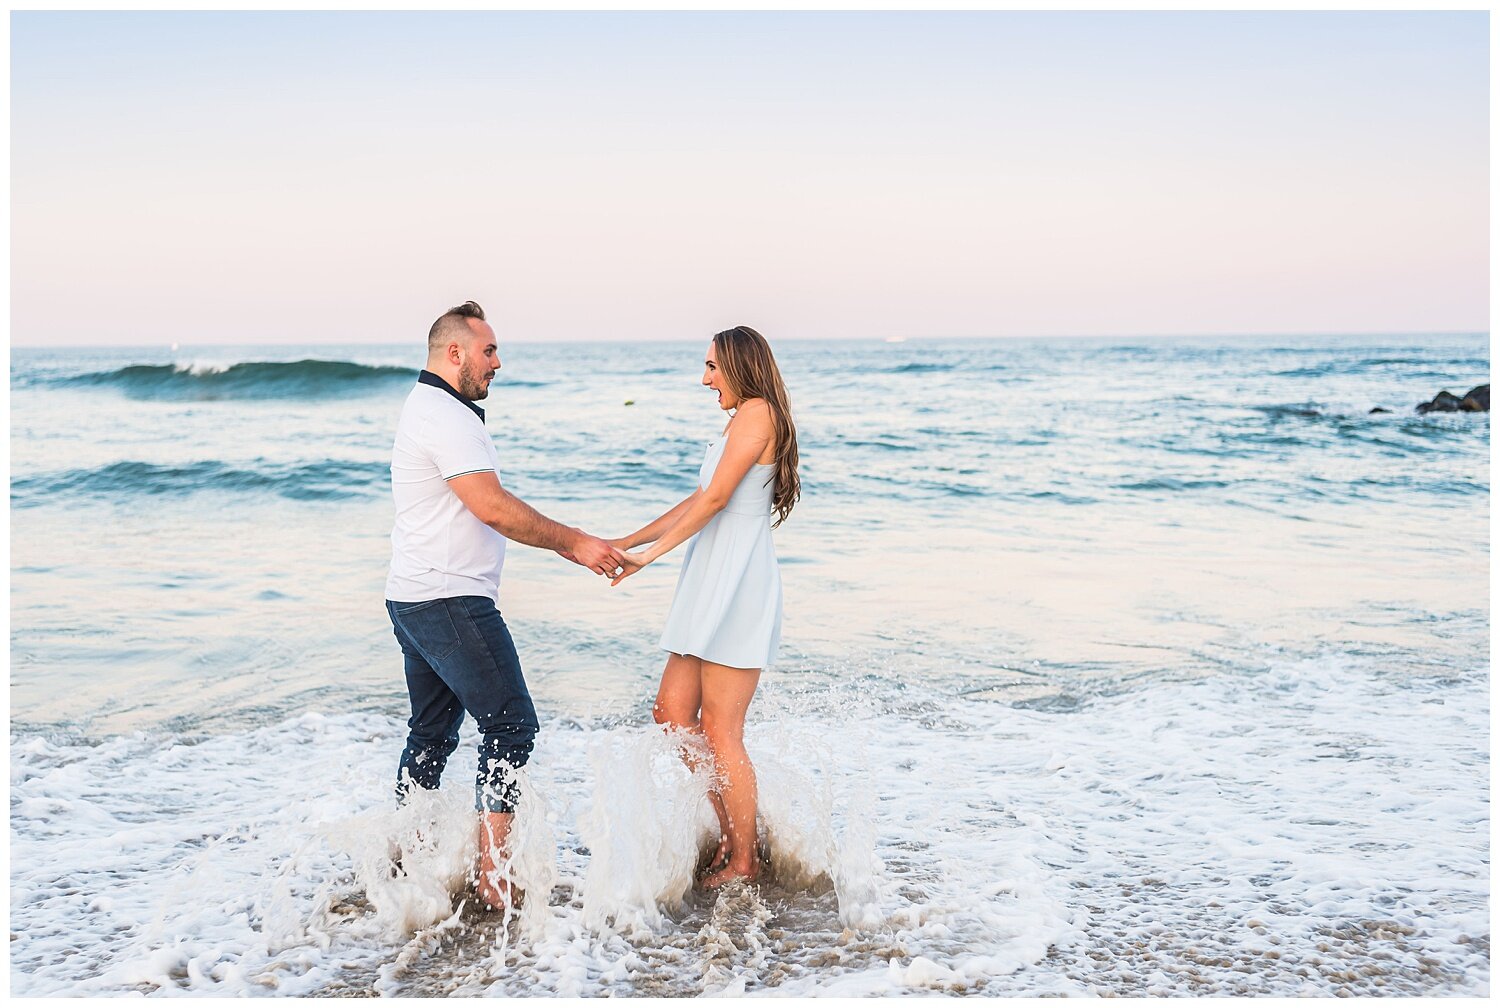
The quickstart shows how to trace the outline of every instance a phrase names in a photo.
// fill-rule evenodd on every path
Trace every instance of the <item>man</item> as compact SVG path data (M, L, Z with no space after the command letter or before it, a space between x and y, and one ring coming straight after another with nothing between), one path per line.
M490 383L500 366L495 336L479 305L471 301L446 312L430 327L426 368L403 406L394 443L391 475L396 514L392 537L392 558L386 589L387 609L405 658L405 671L412 709L408 739L400 760L396 793L401 802L413 787L434 789L454 748L465 709L474 717L482 733L475 786L480 838L477 891L491 908L513 901L514 894L497 877L518 794L513 773L528 761L539 725L512 640L497 605L507 540L553 550L601 575L621 569L623 558L603 540L547 518L505 490L498 481L496 448L484 428L484 411L473 403L487 397Z

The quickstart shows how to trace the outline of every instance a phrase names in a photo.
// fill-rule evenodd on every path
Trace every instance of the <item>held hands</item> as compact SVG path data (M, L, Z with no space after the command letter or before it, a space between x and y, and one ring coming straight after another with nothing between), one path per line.
M620 552L621 564L617 572L612 572L611 587L618 585L624 580L651 563L653 559L646 553L638 553Z
M600 575L613 576L617 570L621 569L625 561L625 553L604 540L575 529L576 535L573 542L566 548L555 550L559 555Z
M607 540L607 543L618 551L620 563L616 570L610 572L611 588L653 561L644 553L637 553L629 552L633 544L629 537Z
M598 574L612 578L611 587L616 585L651 562L645 553L627 553L630 544L627 538L603 540L578 530L577 535L575 540L568 548L555 550L559 555Z

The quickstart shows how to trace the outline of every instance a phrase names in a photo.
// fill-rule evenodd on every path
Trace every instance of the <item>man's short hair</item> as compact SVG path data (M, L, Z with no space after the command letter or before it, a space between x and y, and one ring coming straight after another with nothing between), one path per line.
M428 349L429 355L440 352L452 341L466 338L471 332L467 319L485 320L484 309L474 301L467 301L463 304L449 309L434 322L428 333Z

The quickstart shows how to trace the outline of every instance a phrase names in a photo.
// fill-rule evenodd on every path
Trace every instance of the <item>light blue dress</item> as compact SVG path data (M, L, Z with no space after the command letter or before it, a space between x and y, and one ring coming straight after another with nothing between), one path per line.
M773 664L779 644L782 609L781 581L771 533L771 504L775 466L755 463L740 482L726 505L688 543L675 593L659 646L667 650L735 668L762 669ZM727 434L709 445L699 475L699 489L708 488L727 443Z

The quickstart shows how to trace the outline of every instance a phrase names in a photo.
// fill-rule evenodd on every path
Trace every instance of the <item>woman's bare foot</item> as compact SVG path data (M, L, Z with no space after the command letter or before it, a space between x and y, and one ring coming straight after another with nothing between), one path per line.
M727 835L723 835L717 847L710 852L701 852L698 864L694 872L695 880L701 882L702 878L711 873L719 870L727 865L732 855L732 839Z
M727 866L732 856L732 839L727 835L723 835L713 858L707 868L708 873L717 871Z
M758 878L760 871L760 865L758 861L752 861L747 865L738 865L732 858L730 863L720 870L709 875L703 879L702 887L707 890L719 889L734 882L754 883Z

